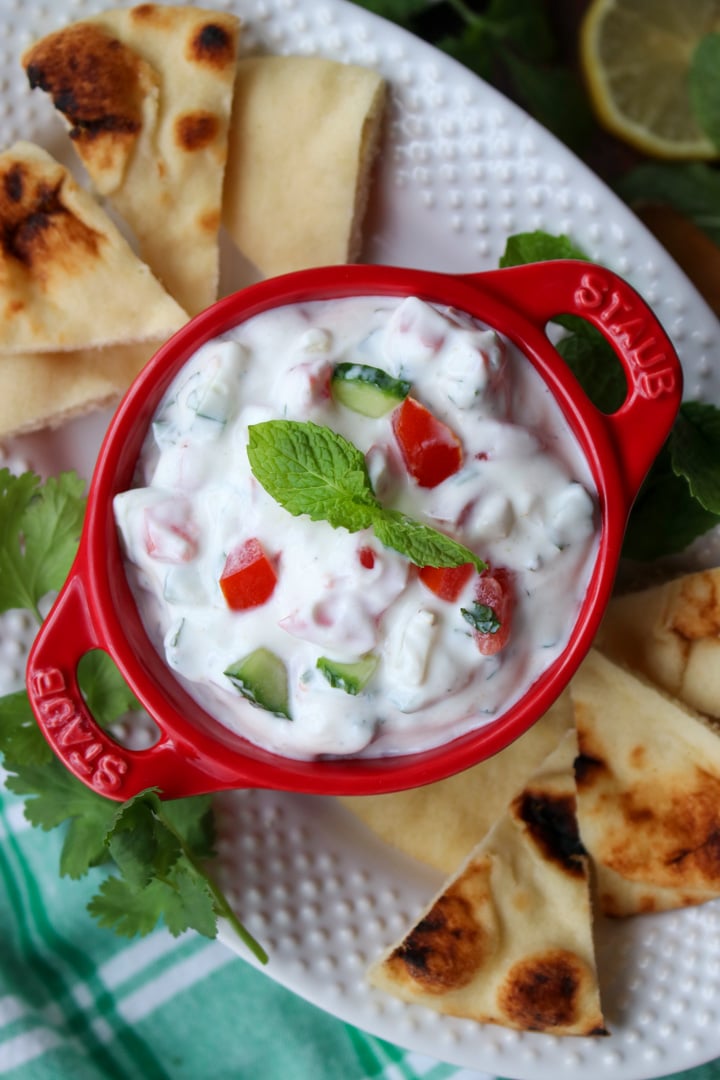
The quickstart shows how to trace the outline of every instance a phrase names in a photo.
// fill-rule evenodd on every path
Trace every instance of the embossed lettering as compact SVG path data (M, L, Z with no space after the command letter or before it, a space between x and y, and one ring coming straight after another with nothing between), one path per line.
M607 286L599 275L588 273L582 276L581 281L581 287L576 290L574 297L575 301L578 306L590 309L596 308L602 305L607 290Z
M129 772L129 762L119 753L109 752L110 741L99 737L91 718L84 712L84 702L75 700L68 693L68 683L62 671L56 668L46 668L31 672L29 683L39 717L43 722L49 738L61 755L65 752L68 765L96 789L105 792L116 792L122 785L124 776Z
M51 729L59 728L65 725L75 714L75 705L71 698L61 697L39 702L39 709L48 728Z
M646 324L644 320L639 317L629 319L625 322L617 322L612 324L609 328L612 333L616 335L620 344L624 344L627 349L634 349L646 333Z
M105 753L99 760L93 778L94 785L108 791L118 790L122 783L122 779L129 769L126 761L118 755Z
M31 675L30 682L33 695L37 698L42 698L60 693L66 689L66 683L62 672L56 668L48 668L34 671Z
M667 393L674 392L676 388L677 382L674 372L671 368L665 368L656 372L644 372L639 379L638 388L643 395L652 399L660 397Z

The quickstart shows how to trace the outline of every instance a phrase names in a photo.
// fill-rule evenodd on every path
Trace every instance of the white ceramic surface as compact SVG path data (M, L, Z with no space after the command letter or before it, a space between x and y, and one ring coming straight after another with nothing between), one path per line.
M365 986L366 963L404 931L441 882L438 874L386 848L334 800L249 790L217 798L220 833L218 872L241 917L271 952L267 975L337 1016L412 1050L470 1069L527 1079L636 1080L665 1075L720 1056L720 901L675 913L620 922L600 921L597 927L598 965L611 1036L601 1039L561 1039L446 1018L398 1002ZM393 89L390 117L366 232L365 260L455 271L475 271L496 266L508 234L538 228L569 234L590 256L624 274L651 302L678 348L686 373L686 396L720 402L717 320L670 258L628 210L561 145L505 99L455 63L418 40L340 0L226 0L214 6L239 12L246 24L245 45L283 53L315 53L379 68ZM0 0L3 34L0 50L0 143L4 148L17 138L35 139L68 164L73 160L64 131L43 94L29 92L17 57L34 37L107 6L90 0ZM107 414L0 446L0 462L51 472L72 466L88 476ZM21 685L24 652L32 627L16 612L0 619L0 693ZM716 538L696 543L683 565L709 565L719 558ZM238 261L229 256L223 260L225 292L243 283ZM230 934L223 932L224 942L246 955Z

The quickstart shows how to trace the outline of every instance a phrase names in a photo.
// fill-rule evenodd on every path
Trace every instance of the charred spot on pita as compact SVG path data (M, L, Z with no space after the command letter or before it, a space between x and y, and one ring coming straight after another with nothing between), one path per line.
M195 31L190 43L190 56L198 62L217 67L224 67L235 60L235 48L233 39L226 29L216 23L208 22Z
M588 785L592 784L601 773L607 771L607 765L603 759L586 753L581 753L575 759L575 775L576 783L580 786Z
M412 979L429 991L440 993L465 985L471 981L485 954L485 934L473 916L471 905L461 896L446 894L440 898L395 951L390 960L391 964L403 968Z
M179 146L186 151L191 152L203 149L212 143L217 138L220 127L218 118L215 114L205 111L198 111L191 113L185 113L177 118L175 127L176 139Z
M515 801L516 812L527 827L533 839L548 860L557 863L573 876L582 876L584 872L586 851L580 839L576 815L575 799L571 796L553 796L526 789Z
M137 58L131 50L100 28L87 23L79 23L49 35L34 46L25 54L24 63L30 86L49 93L56 108L65 115L71 128L70 135L77 140L90 140L103 133L133 134L140 130L142 97Z
M62 199L62 179L53 184L43 180L35 180L21 162L15 162L3 173L0 191L0 245L5 255L20 263L39 277L44 278L56 264L62 263L65 272L72 272L74 252L81 248L92 255L98 253L99 236L69 212Z
M527 1030L550 1031L555 1028L564 1028L575 1024L580 1011L580 996L585 974L585 967L574 954L565 950L557 949L534 955L519 961L511 967L498 995L500 1005L507 1016L520 1027Z

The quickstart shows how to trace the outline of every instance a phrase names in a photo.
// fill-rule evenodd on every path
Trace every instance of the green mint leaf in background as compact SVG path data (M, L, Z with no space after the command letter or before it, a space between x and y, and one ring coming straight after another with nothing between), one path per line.
M429 0L362 0L360 6L371 12L408 28L415 17L422 14L427 8Z
M478 570L486 569L486 564L470 550L446 535L432 528L414 520L399 512L390 510L382 510L373 523L373 528L376 536L385 546L390 547L404 555L418 566L449 567L457 566L467 563L473 563Z
M680 553L694 540L720 523L720 517L707 510L693 497L686 480L674 471L667 443L653 465L640 491L633 507L623 545L623 557L640 561L649 561Z
M334 527L343 527L353 532L371 526L376 502L363 455L353 444L328 428L308 422L274 420L252 425L249 429L248 456L253 473L262 486L278 503L295 516L307 515L313 520L326 520Z
M595 328L582 319L576 319L582 329L573 322L576 332L558 341L556 348L568 365L587 395L599 410L607 414L612 414L622 405L627 395L627 381L621 364L611 346Z
M694 116L699 126L716 146L720 148L720 33L714 32L706 35L701 39L693 54L688 76L688 89Z
M657 163L642 163L626 174L616 185L617 193L631 205L668 205L694 222L697 227L705 232L714 243L720 245L720 172L703 163Z
M684 477L694 498L707 510L720 516L720 411L714 405L697 402L684 402L681 408L670 437L669 444L673 470L679 476Z
M85 508L85 483L73 472L64 473L43 483L32 472L16 477L5 468L0 471L0 611L16 608L23 608L33 611L39 619L38 605L41 599L51 591L59 589L64 582L77 549Z
M530 263L563 259L577 259L587 261L587 255L565 235L552 235L540 230L516 234L507 237L505 250L499 261L500 268L524 265Z

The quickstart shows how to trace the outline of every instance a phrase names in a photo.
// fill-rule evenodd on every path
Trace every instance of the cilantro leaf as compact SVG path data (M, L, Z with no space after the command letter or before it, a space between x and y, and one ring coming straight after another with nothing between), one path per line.
M160 816L161 806L160 799L154 790L143 792L121 805L114 816L108 834L107 843L110 854L124 877L131 886L147 886L154 877L164 879L181 854L181 845L177 835L167 827Z
M41 484L39 477L31 473L14 476L7 468L0 469L0 611L16 608L27 608L39 617L38 604L46 594L62 587L76 552L84 514L84 482L73 472L64 473Z
M698 44L693 54L688 75L688 89L694 116L700 127L716 146L720 148L720 82L717 77L720 66L720 33L713 32L705 35Z
M78 666L78 681L89 709L96 720L102 727L107 727L127 713L142 709L141 705L129 688L111 657L101 649L93 649L82 657Z
M20 764L37 765L45 765L54 760L52 751L37 725L26 691L22 690L0 697L0 752L3 756L6 769L13 772Z
M353 444L329 428L306 422L278 420L252 425L249 430L248 456L254 476L278 503L295 516L306 514L313 520L325 520L334 527L343 527L352 532L371 527L381 542L405 555L417 565L454 566L471 561L481 570L487 565L472 552L449 537L400 513L383 508L374 495L363 455Z
M113 810L113 806L107 806L105 814L99 813L73 817L68 822L60 857L60 874L74 879L82 878L91 868L111 860L106 843L107 830Z
M155 879L142 888L121 878L110 876L101 885L98 892L88 903L88 910L100 925L126 937L145 936L153 930L160 919L164 920L167 927L175 937L191 928L210 938L216 937L217 926L213 895L205 878L183 867L178 869L166 880Z

